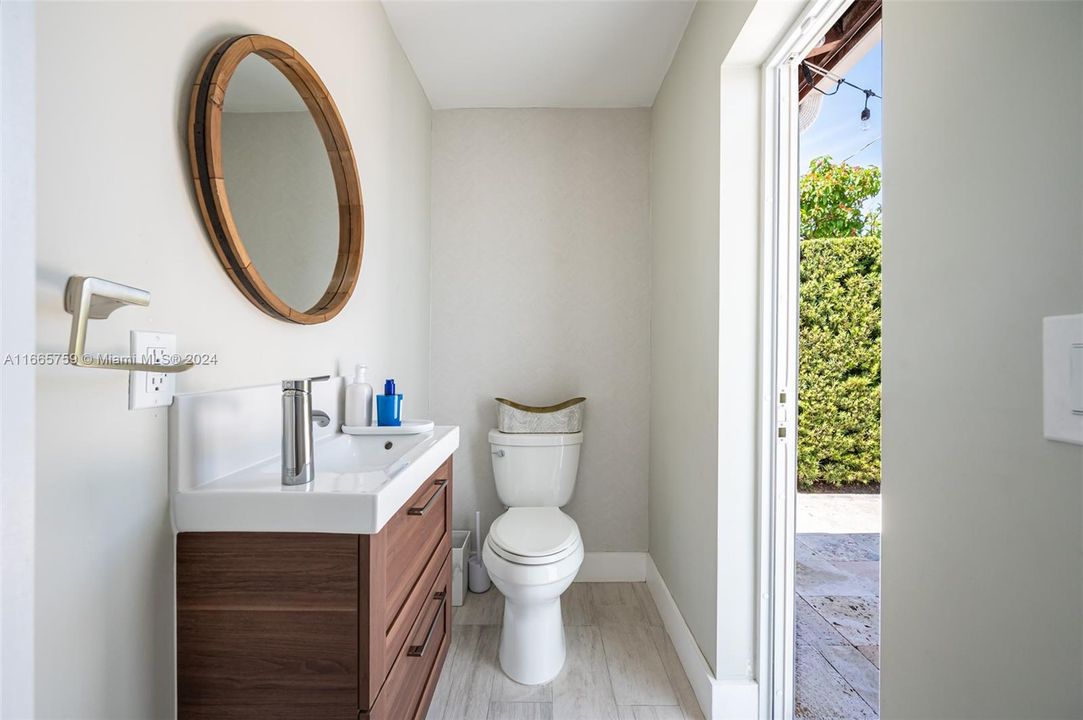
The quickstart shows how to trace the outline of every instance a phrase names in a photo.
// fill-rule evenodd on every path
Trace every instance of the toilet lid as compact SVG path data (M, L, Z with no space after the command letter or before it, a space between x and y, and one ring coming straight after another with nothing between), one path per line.
M541 564L555 562L572 553L580 542L580 535L576 522L555 507L525 507L510 509L494 521L489 534L489 540L493 550L510 561L526 564Z

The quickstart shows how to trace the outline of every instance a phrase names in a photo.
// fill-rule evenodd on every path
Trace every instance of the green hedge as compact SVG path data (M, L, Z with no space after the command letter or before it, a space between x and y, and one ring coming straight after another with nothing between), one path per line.
M801 242L798 476L800 485L880 482L881 320L881 238L863 238L807 239Z

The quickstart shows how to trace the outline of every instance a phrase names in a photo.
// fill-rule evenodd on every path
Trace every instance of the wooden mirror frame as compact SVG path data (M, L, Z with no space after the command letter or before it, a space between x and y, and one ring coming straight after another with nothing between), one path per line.
M211 243L224 269L234 283L253 304L272 317L299 324L325 323L339 313L352 295L360 272L364 239L363 203L355 159L346 129L331 95L314 70L296 50L282 41L263 35L239 35L221 42L204 59L192 90L189 114L189 152L196 196ZM229 81L240 62L253 52L269 61L286 77L302 98L317 126L328 153L336 189L339 214L339 244L336 264L328 287L314 306L305 310L295 309L285 302L270 288L252 263L231 214L223 171L221 137L223 105Z

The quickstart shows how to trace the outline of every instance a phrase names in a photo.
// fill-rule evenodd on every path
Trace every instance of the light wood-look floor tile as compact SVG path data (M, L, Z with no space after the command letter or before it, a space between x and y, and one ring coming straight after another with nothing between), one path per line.
M593 626L570 626L565 628L566 648L566 660L561 672L553 682L553 717L562 720L616 720L617 714L600 628Z
M426 720L703 720L698 704L645 583L574 583L561 599L565 627L566 661L561 673L552 682L538 686L523 686L509 679L499 667L498 653L504 601L495 589L481 595L468 593L465 605L456 609L449 653Z
M679 705L650 632L650 627L644 624L626 624L608 623L600 626L615 699L618 705Z
M573 583L560 599L564 625L594 625L593 603L590 583Z
M683 720L684 716L680 707L674 706L619 706L619 720Z
M444 665L439 678L426 716L426 720L442 720L446 707L452 681L451 669L453 665L460 642L461 634L457 631L453 631Z
M639 606L639 601L632 583L628 582L598 582L585 584L589 586L593 601L597 606L628 605Z
M611 624L620 624L618 625L647 624L645 613L633 587L633 583L618 583L589 583L595 625Z
M671 640L665 630L660 627L651 627L652 638L661 658L671 685L678 699L684 720L705 720L698 701L677 655Z
M459 634L459 644L450 672L450 686L443 716L443 720L476 720L487 716L497 673L501 672L498 665L499 627L491 626L464 625L453 629L453 634Z
M453 625L493 625L498 626L502 624L504 607L504 598L494 585L487 592L479 594L467 592L463 605L453 609Z
M644 612L646 623L652 626L659 627L663 626L662 620L646 583L633 583L632 586L635 594L640 601L640 605Z
M506 702L491 702L487 720L554 720L552 703Z
M501 670L497 674L493 687L492 701L497 702L524 703L551 703L553 699L552 683L530 686L520 684L512 680Z

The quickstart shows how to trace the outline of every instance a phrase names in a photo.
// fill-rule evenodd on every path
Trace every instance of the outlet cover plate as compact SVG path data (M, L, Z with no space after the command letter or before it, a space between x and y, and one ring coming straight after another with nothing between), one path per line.
M134 371L129 373L129 410L164 407L172 404L175 391L175 374ZM176 354L176 335L169 333L150 331L130 331L130 353L135 361L162 364L170 362L167 358Z

